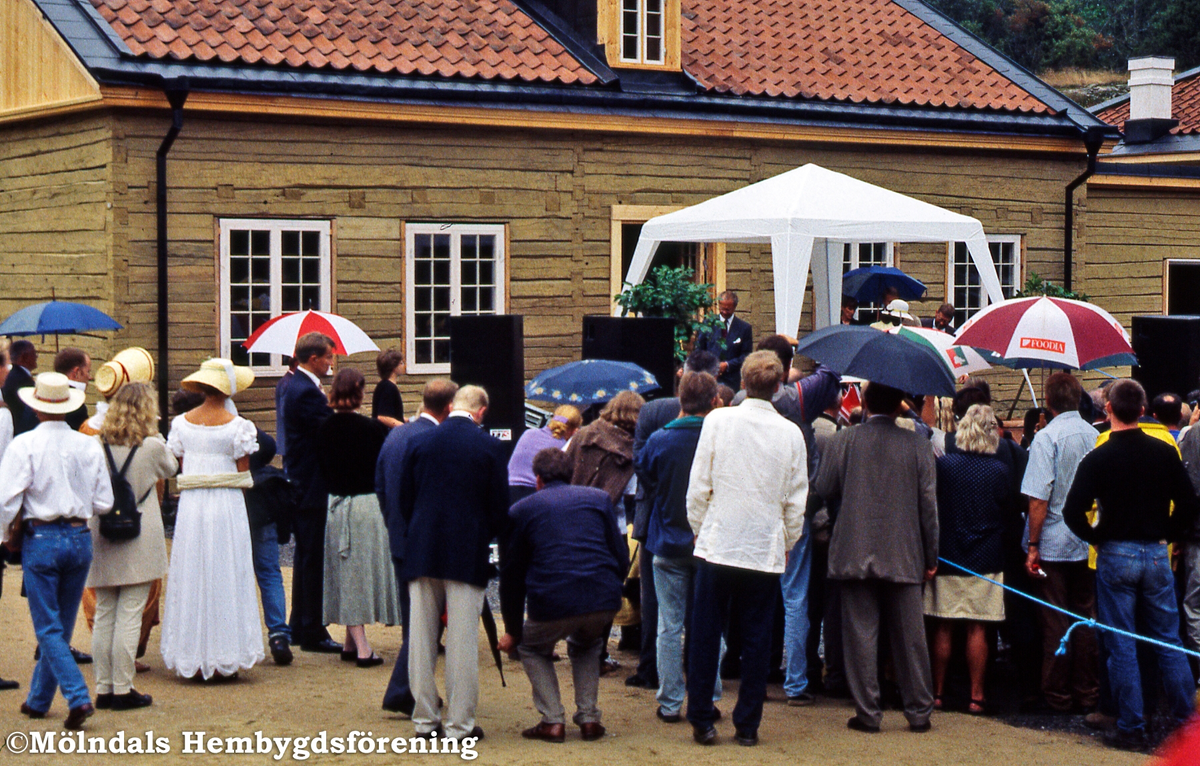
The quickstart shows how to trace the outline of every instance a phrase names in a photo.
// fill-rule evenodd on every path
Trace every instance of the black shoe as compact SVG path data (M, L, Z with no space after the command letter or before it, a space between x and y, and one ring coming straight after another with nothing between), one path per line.
M708 746L716 744L717 734L715 727L710 724L704 727L698 726L693 726L693 738L696 743Z
M356 658L356 665L360 668L367 668L379 666L383 663L383 658L378 655L379 654L372 653L372 655L366 658Z
M20 686L19 682L12 680L7 680L0 677L0 691L7 690L14 690L19 688Z
M638 674L634 673L625 680L625 685L628 687L639 688L657 688L658 684L654 683Z
M276 636L269 639L269 648L274 661L276 665L285 666L291 664L294 658L288 639L283 636Z
M400 713L411 717L415 706L415 700L411 694L406 694L397 701L391 702L385 701L382 706L382 709L389 712Z
M95 698L94 703L94 707L97 709L111 709L113 706L114 693L98 693Z
M738 745L749 747L758 745L759 740L756 732L739 730L735 734L734 738Z
M340 653L340 659L344 662L355 662L357 659L357 649L345 650L343 649Z
M927 721L922 724L910 724L909 727L910 731L917 733L922 733L929 732L932 727L930 721Z
M78 650L73 647L69 647L71 654L77 665L93 664L93 660L92 656L84 652ZM40 660L40 646L35 648L34 661Z
M93 705L89 702L74 708L70 708L68 715L64 720L63 727L69 730L81 730L85 721L92 716L95 712Z
M664 713L661 707L656 709L656 717L660 720L666 723L672 724L681 722L683 720L683 716L679 713L669 714Z
M879 733L880 730L878 726L871 726L863 722L856 716L853 716L847 722L847 727L852 730L864 733L875 734Z
M787 697L787 704L790 706L795 706L799 707L806 706L810 706L816 702L814 695L806 691L804 691L797 695Z
M301 651L319 653L336 653L340 654L343 650L342 645L330 639L325 639L316 643L300 644Z
M20 707L20 712L27 717L31 719L44 719L48 711L39 711L30 707L27 703L23 702Z
M1103 735L1103 739L1106 745L1119 749L1133 751L1141 751L1146 749L1147 745L1146 737L1144 731L1127 732L1118 728L1112 731L1107 732Z
M114 695L112 699L112 709L115 711L122 711L146 707L152 705L152 699L151 695L139 693L133 688L127 693L122 695Z

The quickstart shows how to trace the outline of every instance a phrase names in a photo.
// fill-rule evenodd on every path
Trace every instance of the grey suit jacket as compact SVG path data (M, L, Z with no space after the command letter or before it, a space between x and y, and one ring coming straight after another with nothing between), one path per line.
M890 418L875 417L856 427L844 429L827 440L814 490L829 504L840 500L840 509L834 521L829 553L829 577L836 579L879 579L892 582L914 584L923 582L924 570L936 568L938 552L938 518L936 500L936 461L930 443L917 434L900 428Z

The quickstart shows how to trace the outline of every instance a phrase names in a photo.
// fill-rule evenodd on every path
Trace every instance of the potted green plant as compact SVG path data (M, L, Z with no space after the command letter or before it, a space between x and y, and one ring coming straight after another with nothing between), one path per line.
M675 356L678 361L685 360L687 344L696 332L715 330L719 325L719 316L713 309L715 302L712 284L694 282L691 268L661 266L652 270L644 281L636 285L626 284L625 289L613 299L622 307L622 316L666 317L675 320Z

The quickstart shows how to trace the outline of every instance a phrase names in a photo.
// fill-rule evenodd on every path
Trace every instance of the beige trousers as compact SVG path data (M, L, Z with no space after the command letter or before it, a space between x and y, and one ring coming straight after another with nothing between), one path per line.
M132 690L135 671L135 661L142 624L142 614L150 593L152 582L114 587L99 587L95 589L96 601L92 649L97 694L125 694Z
M478 627L485 594L483 588L455 581L422 578L409 582L410 608L409 647L409 681L415 704L412 720L418 735L428 734L441 724L446 737L459 738L469 736L474 728L479 689ZM445 663L446 703L444 720L440 718L435 674L438 651L438 634L443 608L447 614Z

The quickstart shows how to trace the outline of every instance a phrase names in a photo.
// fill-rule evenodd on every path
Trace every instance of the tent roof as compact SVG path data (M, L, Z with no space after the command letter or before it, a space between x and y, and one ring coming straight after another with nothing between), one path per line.
M842 241L939 241L964 240L983 230L979 222L974 219L810 163L801 167L676 212L654 218L645 224L641 237L664 241L769 242L772 235L788 233Z

